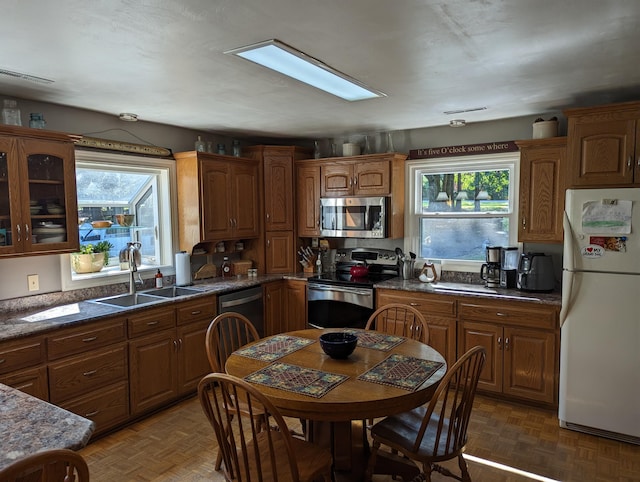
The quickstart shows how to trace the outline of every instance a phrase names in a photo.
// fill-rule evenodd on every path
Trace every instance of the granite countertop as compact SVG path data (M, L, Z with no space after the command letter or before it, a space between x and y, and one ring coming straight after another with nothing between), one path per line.
M0 447L0 470L17 460L36 452L53 449L67 449L78 450L86 445L95 428L94 422L0 383L0 432L2 436Z
M49 303L39 307L26 307L22 309L13 310L0 306L0 341L18 338L54 330L66 326L93 321L109 316L128 313L157 306L213 294L218 294L259 285L273 281L288 279L305 281L315 273L293 273L282 275L263 275L255 277L240 276L227 279L220 278L198 281L189 287L195 290L193 294L175 298L167 298L152 304L129 307L119 307L96 303L90 299L64 303L60 301L66 293L52 294ZM532 293L511 289L499 289L487 288L479 284L444 282L432 283L423 283L416 279L406 280L397 278L376 284L376 288L433 293L461 296L502 299L550 304L560 306L561 302L560 293ZM154 290L144 290L152 294Z
M480 284L459 283L451 282L424 283L416 279L405 280L405 279L396 278L375 284L376 288L437 294L496 299L538 303L561 306L561 293L555 291L550 293L532 292L521 291L516 289L488 288Z

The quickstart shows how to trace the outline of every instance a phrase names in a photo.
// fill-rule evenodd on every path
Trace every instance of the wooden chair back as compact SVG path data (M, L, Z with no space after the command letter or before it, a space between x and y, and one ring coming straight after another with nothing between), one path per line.
M427 452L431 453L434 461L451 459L461 454L467 441L467 431L478 382L486 357L485 349L479 345L467 351L446 373L429 403L412 449L413 452L424 451L427 446Z
M409 305L398 303L391 303L378 308L370 317L365 327L366 330L375 330L389 334L402 336L428 344L429 340L429 329L426 321L423 315L415 308Z
M226 374L212 373L202 379L198 389L201 405L214 430L222 456L224 473L226 480L249 482L254 481L301 481L300 470L296 458L296 444L301 444L319 450L319 448L301 440L294 440L283 418L269 400L255 388L243 380ZM330 473L331 457L327 453L324 471ZM264 414L267 423L261 427L257 414ZM312 464L312 460L300 460L302 468ZM241 400L243 405L232 405ZM320 474L314 473L314 478Z
M206 338L206 352L211 368L213 372L224 373L225 362L232 352L249 343L261 339L255 327L246 317L239 313L233 312L226 312L219 315L213 319L207 331Z
M0 470L0 481L5 482L89 482L89 470L87 464L79 453L67 449L54 449L33 454L18 460Z

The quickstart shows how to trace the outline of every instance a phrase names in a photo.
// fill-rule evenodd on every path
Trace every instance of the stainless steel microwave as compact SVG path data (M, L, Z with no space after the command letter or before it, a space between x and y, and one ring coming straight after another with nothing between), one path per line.
M320 228L321 236L326 237L369 238L385 238L387 234L387 215L389 207L389 197L354 197L332 198L321 198Z

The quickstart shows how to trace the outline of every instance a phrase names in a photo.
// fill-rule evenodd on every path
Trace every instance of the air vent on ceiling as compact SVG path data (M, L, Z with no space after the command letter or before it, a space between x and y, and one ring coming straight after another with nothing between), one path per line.
M49 84L54 82L54 80L44 78L23 73L2 69L0 69L0 75L2 75L38 83L45 84Z
M456 110L446 111L442 113L449 115L472 112L476 111L485 110L488 108L486 107L475 107L477 108L473 108Z

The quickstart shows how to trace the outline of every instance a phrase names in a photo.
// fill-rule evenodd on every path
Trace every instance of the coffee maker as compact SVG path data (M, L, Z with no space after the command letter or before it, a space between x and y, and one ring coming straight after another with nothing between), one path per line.
M498 246L487 246L486 251L486 263L482 265L480 275L481 279L485 281L485 286L491 288L496 288L500 287L500 264L501 248Z
M517 282L517 272L519 260L518 247L501 247L500 264L500 287L509 289L516 288Z

